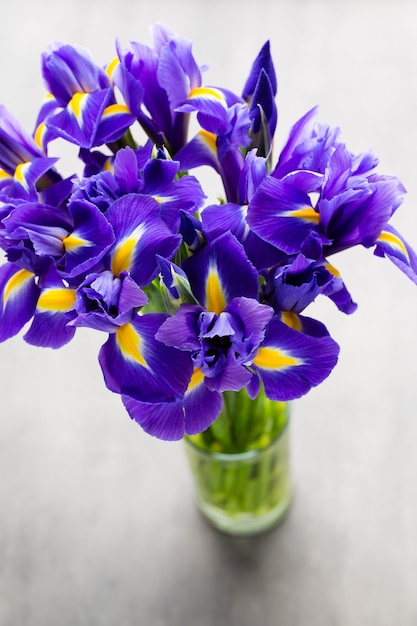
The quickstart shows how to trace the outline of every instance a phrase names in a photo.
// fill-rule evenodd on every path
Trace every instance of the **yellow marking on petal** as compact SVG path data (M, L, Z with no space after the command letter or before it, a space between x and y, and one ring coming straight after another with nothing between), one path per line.
M44 290L38 299L37 308L49 311L68 311L72 309L74 305L76 297L76 293L74 289L58 288L52 288Z
M205 130L200 130L199 134L205 144L209 147L210 151L214 153L215 154L217 154L217 144L216 146L217 136L215 134Z
M42 139L44 134L46 130L46 125L43 121L41 124L39 124L35 131L34 136L34 140L37 145L42 149L43 149L43 144Z
M162 204L170 201L174 201L178 199L178 196L151 196L160 204Z
M110 61L105 70L110 80L112 79L112 75L117 66L120 64L120 61L118 57L116 57L111 61Z
M302 327L301 324L299 316L295 313L291 311L283 311L281 314L281 321L285 323L288 326L295 330L300 331Z
M409 255L405 245L396 235L390 232L386 231L382 231L377 240L383 242L387 243L395 248L397 248L403 253L409 263Z
M188 97L189 99L202 97L206 96L214 98L224 103L224 98L222 94L217 90L213 88L207 87L198 87L191 90Z
M87 95L86 93L80 92L76 92L73 96L69 102L68 107L73 113L78 120L81 116L82 112L83 104Z
M54 100L55 98L53 94L49 92L45 94L44 99L44 100L48 101L49 100Z
M28 189L28 184L25 175L26 170L30 167L30 162L25 162L27 163L19 163L16 168L15 170L14 177L25 189Z
M12 178L12 175L5 171L6 170L0 169L0 179L8 179Z
M7 301L11 294L28 280L32 278L34 274L26 270L22 269L17 272L7 281L3 294L3 302L5 305Z
M102 116L102 118L111 117L112 115L116 115L122 113L130 113L129 109L128 109L127 105L117 103L115 104L110 105L104 109Z
M206 309L211 312L215 312L219 316L226 306L226 299L225 294L222 288L221 281L216 268L209 268L206 284Z
M192 375L187 389L187 393L189 393L192 391L199 385L204 381L204 375L200 368L194 368L193 374Z
M80 247L91 247L93 244L89 241L79 237L73 234L71 234L66 237L62 241L65 248L66 252L70 252Z
M111 266L111 270L114 276L118 276L121 272L130 270L134 257L136 245L144 233L144 225L139 225L129 236L118 244L114 252Z
M129 238L117 246L112 261L111 269L114 276L118 276L121 272L129 270L132 262L132 259L136 243L136 239L132 238Z
M311 207L306 206L306 207L292 211L289 211L285 214L290 217L294 217L310 222L319 223L320 219L320 214Z
M253 364L263 369L283 369L299 365L300 361L296 358L289 355L277 348L272 348L267 347L263 348L260 348L253 362Z
M113 162L111 157L110 157L106 159L106 160L103 167L103 171L108 171L113 172Z
M341 276L340 272L331 264L330 263L326 263L325 266L325 268L329 273L338 278L342 277Z
M144 367L148 367L146 361L141 352L142 339L131 324L127 324L118 328L116 332L116 339L123 356L127 359L135 361Z

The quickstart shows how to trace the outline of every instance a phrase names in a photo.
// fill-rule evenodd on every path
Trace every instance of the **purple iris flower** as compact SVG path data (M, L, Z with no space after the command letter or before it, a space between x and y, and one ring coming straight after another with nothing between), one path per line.
M339 143L340 130L337 128L333 128L326 124L317 122L318 107L314 107L303 116L292 128L288 139L278 158L278 162L271 175L277 178L282 178L288 174L298 170L304 170L316 172L322 174L324 173L330 157Z
M273 245L289 254L298 254L309 237L313 236L321 239L324 256L358 244L369 247L375 244L379 235L402 200L402 196L405 190L397 178L369 173L356 173L353 168L357 162L347 150L343 144L339 144L329 159L326 171L326 177L319 194L318 200L314 204L307 192L297 184L297 179L286 178L280 179L273 176L266 177L259 186L248 208L248 224L261 237Z
M238 182L240 174L244 166L245 158L242 152L242 148L249 148L251 142L250 133L252 122L247 104L229 92L225 93L217 89L211 88L203 88L183 106L180 110L197 111L197 118L202 129L195 138L183 147L175 157L181 162L181 169L190 169L203 165L208 165L214 168L221 176L227 200L231 202L238 202Z
M277 313L281 314L282 319L298 330L308 334L322 335L322 324L317 331L318 322L309 319L307 324L306 318L300 315L319 295L324 295L333 300L340 310L349 314L354 312L357 307L346 288L340 275L334 267L324 260L309 259L304 254L300 253L286 263L271 269L265 272L265 283L262 290L263 300L271 305Z
M327 178L317 205L317 209L320 215L320 222L327 236L332 242L330 252L335 252L339 250L360 244L366 247L374 245L378 237L401 202L405 189L397 177L380 175L372 171L362 173L360 166L365 159L354 159L342 143L337 148L329 160ZM355 170L359 166L359 173Z
M75 326L84 326L110 333L116 332L117 328L131 321L136 309L143 306L148 302L146 296L127 272L122 272L117 276L107 269L101 272L89 275L77 289L74 307L77 314L71 325Z
M32 345L57 349L68 343L74 337L76 329L70 326L71 321L76 317L75 304L75 290L67 285L58 274L55 265L51 262L38 283L40 290L33 319L29 328L24 337L25 341Z
M7 201L13 199L15 204L19 201L36 201L38 197L37 183L45 174L51 170L58 159L46 157L30 134L26 133L15 118L8 112L4 105L0 105L0 200Z
M94 63L88 51L80 47L56 43L42 54L42 71L45 82L54 100L48 100L38 116L37 125L37 132L40 137L45 126L49 132L48 141L54 137L61 137L83 148L88 148L118 140L136 119L125 105L117 103L108 77L104 70Z
M136 151L128 147L118 151L115 157L113 165L113 171L105 171L75 183L72 199L82 198L94 204L104 213L109 209L116 200L128 194L135 194L154 198L158 204L158 213L160 217L174 233L178 232L180 221L180 212L195 213L202 204L205 196L197 179L192 176L185 175L178 178L179 162L160 158L150 158L148 147Z
M218 314L204 309L197 305L182 305L179 310L162 325L156 336L159 341L190 353L192 364L205 378L205 383L210 391L221 392L228 390L237 391L250 384L252 374L246 365L252 361L254 351L256 351L264 337L266 325L273 315L273 309L249 298L239 297L231 300L230 304Z
M415 283L417 284L417 254L413 249L398 232L398 231L388 224L384 228L379 235L377 239L374 254L381 257L387 257Z
M256 150L251 150L246 157L237 182L236 190L238 203L229 203L207 206L202 212L203 233L207 240L211 241L219 237L222 233L230 231L244 247L247 255L250 260L258 270L277 265L285 260L288 256L260 237L250 228L247 222L247 208L254 195L256 190L266 175L266 159L256 155Z
M5 239L10 239L12 247L17 255L19 251L23 252L20 246L16 244L16 240L20 240L26 248L33 250L37 257L53 258L62 277L71 278L92 269L108 250L114 241L113 229L107 220L95 206L83 201L74 201L67 210L38 203L27 203L19 205L3 222L7 234Z
M193 57L191 42L175 34L172 30L161 24L156 24L153 30L154 42L152 49L138 42L132 42L124 49L118 44L118 53L120 64L116 66L113 75L113 80L122 92L127 102L137 102L136 108L132 109L139 122L157 146L165 145L173 157L186 142L189 116L185 113L178 111L177 107L185 101L192 90L201 86L201 71Z
M272 142L276 127L278 114L275 99L277 91L277 80L274 66L270 51L270 44L268 40L262 47L253 64L250 73L243 89L242 96L249 104L249 111L253 124L251 132L252 136L252 141L251 146L257 148L259 155L267 157L270 153Z
M4 341L17 334L23 327L33 316L35 312L40 290L36 283L35 275L31 272L14 263L6 263L0 267L0 341Z
M275 72L269 50L269 41L263 47L254 62L244 88L242 98L225 89L214 87L202 87L191 92L187 100L178 110L197 113L197 119L202 129L191 142L184 146L177 156L183 169L188 169L202 165L210 165L221 175L227 200L235 203L239 202L238 182L245 163L245 156L242 152L242 148L250 149L256 148L258 156L268 157L277 121L277 111L275 100L277 86Z
M193 252L193 253L200 249L205 243L205 237L203 232L203 228L201 220L180 210L180 232L183 238L183 241L186 245L189 251Z
M173 315L162 319L152 341L144 335L143 340L136 321L126 326L126 332L133 337L128 349L124 347L124 330L116 332L102 349L100 361L108 386L122 395L124 403L130 415L149 433L168 439L180 439L184 433L192 434L205 429L216 419L222 409L222 392L227 389L238 390L245 386L252 397L257 395L262 381L269 396L278 401L301 395L328 375L337 361L338 347L325 330L315 336L303 335L275 317L273 308L258 301L257 272L247 258L243 248L230 233L226 233L183 262L181 273L171 266L171 276L182 281L182 288L188 283L187 292L193 294L195 302L181 303ZM177 372L180 363L188 378L185 388L175 390L167 386L159 390L159 399L151 389L144 394L142 388L148 378L152 387L154 380L163 381L165 373L159 368L170 365ZM149 346L149 355L161 354L157 357L147 359L140 347ZM141 316L141 323L153 323L154 318L150 314ZM169 290L175 289L174 283L167 281ZM170 268L165 265L164 275Z

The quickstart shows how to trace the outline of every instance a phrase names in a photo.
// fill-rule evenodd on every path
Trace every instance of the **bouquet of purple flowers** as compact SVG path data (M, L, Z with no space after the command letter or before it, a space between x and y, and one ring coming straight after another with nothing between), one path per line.
M277 160L272 157L273 139L277 123L277 82L268 41L255 59L240 96L222 87L206 86L189 42L162 25L155 25L153 47L136 42L116 46L117 56L104 68L96 64L84 48L54 43L42 56L41 67L48 94L39 112L33 134L24 131L3 105L0 110L0 243L6 258L0 269L0 342L27 328L23 338L32 345L59 349L72 339L78 327L89 327L106 335L98 357L107 388L120 395L129 415L151 434L170 441L204 431L219 418L227 394L244 390L250 400L263 394L272 401L288 401L302 396L328 376L337 362L339 348L322 323L303 312L320 294L331 299L341 312L349 314L357 308L330 256L359 244L390 260L417 283L417 256L388 222L404 198L405 189L396 177L377 173L378 160L370 151L354 156L340 139L339 129L317 122L317 108L308 111L293 127ZM58 159L47 154L56 138L77 145L83 174L63 176ZM192 170L203 166L214 169L223 184L224 197L212 205ZM190 133L192 118L197 129Z

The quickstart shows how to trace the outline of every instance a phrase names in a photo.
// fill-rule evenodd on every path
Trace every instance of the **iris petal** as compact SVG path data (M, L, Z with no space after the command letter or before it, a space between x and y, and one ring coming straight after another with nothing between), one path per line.
M312 207L308 195L294 186L281 180L268 176L263 180L249 205L247 219L249 225L260 237L287 253L292 254L299 252L305 240L312 232L321 235L324 243L328 241L324 235L319 223L321 217Z
M35 312L37 302L40 290L36 284L34 274L12 263L7 263L0 268L0 342L4 341L17 334L32 317Z
M103 113L108 103L111 96L111 89L104 89L91 93L75 93L66 108L47 118L46 123L47 127L54 132L56 136L61 137L83 148L90 148L103 142L101 137L96 138L96 133Z
M166 316L162 314L149 314L141 316L136 316L132 322L111 335L100 351L99 361L103 371L107 387L114 392L132 397L140 401L149 402L173 401L175 397L181 397L185 391L192 373L192 366L189 354L167 346L155 339L155 335Z
M386 256L414 282L417 284L417 256L415 252L398 232L392 226L387 225L380 234L376 242L375 254L378 256Z
M67 237L63 239L63 243L65 250L65 269L68 276L70 277L78 275L94 266L104 255L113 243L114 239L113 229L106 218L97 207L90 203L76 200L71 203L70 208L70 212L74 220L74 227L71 233Z
M185 415L185 430L188 435L196 434L205 430L217 418L221 411L223 402L221 393L209 390L200 374L198 374L192 378L193 384L189 386L184 399Z
M122 396L123 403L131 418L139 424L145 432L162 440L180 440L184 436L185 428L185 422L183 405L181 400L174 400L171 402L150 403L142 402L128 396Z
M320 337L309 336L290 328L277 317L273 317L269 324L265 339L253 361L252 367L259 375L264 385L266 394L270 399L283 401L300 397L324 380L330 373L337 361L339 349L336 343L327 335Z
M188 275L193 292L200 303L208 310L212 310L218 314L233 298L241 296L252 297L256 299L258 290L257 272L247 258L243 248L232 234L226 233L199 251L183 263L183 268Z
M158 203L153 198L134 194L128 194L115 201L106 214L115 234L116 244L112 250L110 263L115 274L128 270L136 283L141 286L148 284L158 273L157 255L170 258L179 246L181 238L171 233L166 225L160 218Z

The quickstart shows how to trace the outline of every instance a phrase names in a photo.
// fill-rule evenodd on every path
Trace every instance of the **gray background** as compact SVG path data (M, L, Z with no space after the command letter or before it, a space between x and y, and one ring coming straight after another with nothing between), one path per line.
M0 346L0 626L207 626L211 625L318 626L414 626L417 622L417 435L416 406L417 288L387 260L376 259L366 250L354 250L335 260L360 308L352 317L343 316L328 302L319 303L312 312L323 320L342 347L339 365L327 382L293 405L292 462L296 493L290 515L277 530L256 539L231 539L206 526L194 507L192 486L181 443L164 443L146 436L125 414L118 398L105 389L95 357L104 337L82 329L71 344L58 352L32 349L18 337ZM3 2L0 29L0 100L31 130L44 91L39 72L39 55L49 41L58 40L86 45L100 64L114 57L114 37L150 42L148 26L159 19L193 41L197 62L211 65L206 81L240 91L251 63L263 42L270 38L279 81L279 127L277 147L284 141L292 123L318 102L322 119L342 128L344 138L353 152L373 147L381 160L381 171L399 176L410 193L392 223L417 247L417 6L415 2L329 1L168 1L48 0Z

